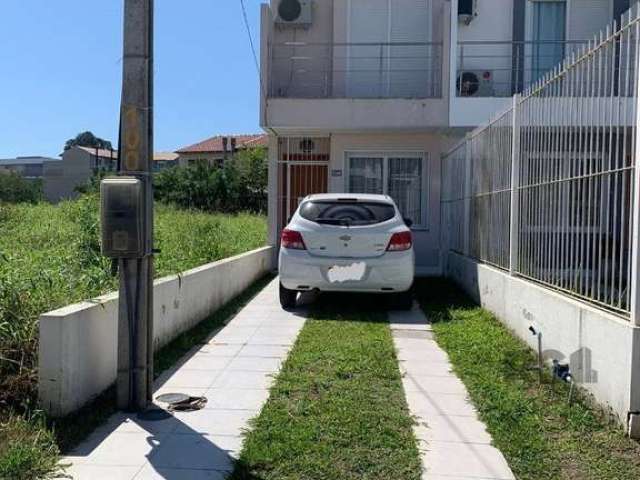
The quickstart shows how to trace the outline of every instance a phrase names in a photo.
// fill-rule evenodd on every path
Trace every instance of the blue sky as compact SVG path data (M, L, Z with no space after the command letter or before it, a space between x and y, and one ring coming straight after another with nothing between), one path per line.
M116 144L121 85L122 25L123 0L0 0L0 158L22 155L40 155L55 156L61 152L65 141L81 131L90 130ZM155 49L155 150L173 150L219 133L249 133L258 131L259 89L258 79L241 13L240 0L156 0ZM260 0L245 0L254 39L258 49Z

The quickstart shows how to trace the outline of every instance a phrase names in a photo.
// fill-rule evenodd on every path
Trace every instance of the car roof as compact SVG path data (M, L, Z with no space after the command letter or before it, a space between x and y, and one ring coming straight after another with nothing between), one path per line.
M349 198L350 199L355 199L359 201L368 201L381 202L393 204L393 200L388 195L372 194L348 193L327 193L325 194L313 194L308 196L303 200L308 201L312 200L321 201L330 201Z

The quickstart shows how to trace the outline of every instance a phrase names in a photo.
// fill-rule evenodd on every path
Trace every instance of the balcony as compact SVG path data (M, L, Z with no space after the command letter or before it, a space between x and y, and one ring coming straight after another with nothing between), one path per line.
M287 42L271 45L269 97L274 98L359 98L366 99L397 98L414 99L439 98L442 94L442 43L318 43Z
M415 128L447 126L447 101L443 94L448 68L444 68L443 47L442 42L414 43L326 43L285 42L269 44L268 56L268 81L266 85L266 123L273 128L340 130L361 129Z
M458 43L455 91L457 97L509 97L522 91L560 63L564 57L578 51L582 46L586 45L587 41L523 41L519 42L505 41L467 41Z

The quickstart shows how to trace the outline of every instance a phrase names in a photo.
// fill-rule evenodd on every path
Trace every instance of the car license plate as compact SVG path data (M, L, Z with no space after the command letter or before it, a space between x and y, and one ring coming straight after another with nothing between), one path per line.
M327 276L330 283L340 283L350 281L359 281L363 279L366 271L366 263L362 262L358 262L350 265L342 266L338 265L330 267L327 272Z

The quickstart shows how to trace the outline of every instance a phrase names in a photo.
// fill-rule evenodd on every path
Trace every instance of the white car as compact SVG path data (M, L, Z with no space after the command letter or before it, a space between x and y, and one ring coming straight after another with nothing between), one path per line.
M414 280L415 266L415 257L410 227L411 221L403 218L394 202L389 196L365 194L318 194L306 197L301 203L286 228L282 231L279 257L280 301L283 308L288 309L295 307L298 292L311 290L326 291L381 293L393 295L397 308L408 309L412 303L411 288Z

